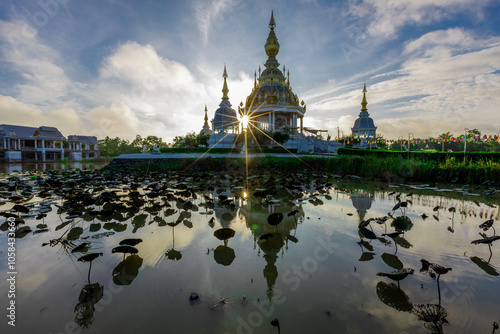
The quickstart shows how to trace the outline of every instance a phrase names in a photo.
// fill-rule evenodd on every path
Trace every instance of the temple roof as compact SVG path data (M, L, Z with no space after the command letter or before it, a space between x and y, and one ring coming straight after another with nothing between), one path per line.
M264 47L268 59L264 65L265 67L264 72L259 68L259 75L255 72L254 86L244 105L247 110L253 110L260 109L266 105L270 105L286 107L291 107L305 114L305 105L303 101L300 104L297 95L293 93L289 79L289 72L286 72L285 66L283 66L283 71L280 70L278 61L276 57L279 52L279 43L274 30L276 26L273 13L272 12L269 24L270 31ZM286 78L284 73L288 73Z
M224 80L222 92L223 92L222 102L219 104L219 108L215 112L213 123L213 130L218 130L222 128L222 127L233 126L237 127L238 121L236 111L231 107L231 103L229 101L228 93L229 91L226 79L228 77L225 64L224 69L223 76Z

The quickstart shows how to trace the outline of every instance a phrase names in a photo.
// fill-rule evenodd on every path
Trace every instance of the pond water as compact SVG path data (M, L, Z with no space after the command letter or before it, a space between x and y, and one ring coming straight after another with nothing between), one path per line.
M357 333L491 333L493 322L500 322L500 265L499 242L491 245L471 242L494 234L494 228L484 231L477 226L490 219L498 220L497 195L484 197L484 188L471 195L451 186L445 189L427 186L376 184L360 180L346 180L324 175L265 173L250 178L248 185L250 196L246 196L245 181L240 175L168 173L162 174L75 171L69 172L11 174L2 180L1 212L25 216L25 224L19 224L15 246L15 329L7 324L8 318L2 316L2 333ZM0 267L3 277L7 276L8 269L6 218L2 217ZM142 239L135 247L138 254L124 254L113 249L127 238ZM414 269L413 273L398 282L378 273L390 273L403 268ZM2 308L7 315L9 282L0 281ZM90 262L79 261L83 256L97 253L97 258ZM382 234L396 232L395 224L402 233L393 239ZM422 258L433 264L422 270ZM87 243L81 252L71 252L79 245ZM445 273L438 265L453 269Z

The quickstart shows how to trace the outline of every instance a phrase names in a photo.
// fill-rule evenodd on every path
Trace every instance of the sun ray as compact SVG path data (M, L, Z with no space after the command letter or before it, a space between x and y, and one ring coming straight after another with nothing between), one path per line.
M213 147L209 147L204 153L197 158L188 166L181 172L183 172L187 171L192 166L199 160L201 159L213 149L211 148L213 148L228 136L231 133L228 133L218 141Z
M251 124L254 128L258 130L262 133L267 137L280 146L290 154L292 155L310 168L314 170L315 169L298 156L289 150L281 144L275 140L266 133L254 125Z

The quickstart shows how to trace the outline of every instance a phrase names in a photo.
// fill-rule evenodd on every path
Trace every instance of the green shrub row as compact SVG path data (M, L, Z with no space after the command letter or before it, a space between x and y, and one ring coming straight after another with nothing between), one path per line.
M337 151L339 155L374 156L384 158L393 157L397 157L415 159L422 161L426 161L445 162L451 158L455 159L455 161L464 161L464 152L441 152L411 151L409 153L406 151L378 150L367 150L359 149L341 148ZM488 162L486 161L500 162L500 152L471 152L465 154L466 161L473 161L480 162L478 161Z

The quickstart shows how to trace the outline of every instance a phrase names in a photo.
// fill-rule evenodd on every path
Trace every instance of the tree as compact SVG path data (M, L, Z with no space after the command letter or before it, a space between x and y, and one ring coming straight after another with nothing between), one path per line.
M381 148L387 148L387 145L383 135L381 134L377 134L376 137L376 142L378 147Z
M208 140L210 137L210 135L202 132L197 134L193 131L188 133L184 136L178 136L174 137L172 145L172 147L193 147L204 146L204 147L208 146Z
M161 140L163 139L156 136L149 136L143 139L143 146L145 146L149 149L154 147L156 144L159 148L166 147L168 145Z
M288 141L290 137L290 135L289 133L284 131L277 130L273 132L272 132L271 136L274 141L281 145Z
M135 147L127 140L120 139L119 137L111 138L107 136L103 139L98 140L100 147L101 155L110 157L117 156L121 154L135 153L139 153L141 151Z
M172 147L185 147L185 143L184 138L183 136L175 136L173 140Z
M138 148L142 149L144 145L144 143L142 137L140 135L136 135L136 138L132 141L131 145Z
M184 138L184 142L186 147L197 147L198 145L198 138L197 134L193 131L187 133Z
M440 140L441 138L442 146L442 151L444 151L444 144L445 140L449 140L449 139L453 138L453 134L449 132L445 132L447 133L444 133L440 135L439 136Z
M200 132L198 135L198 142L200 146L203 146L208 147L208 141L210 137L210 134L207 134L203 132Z

